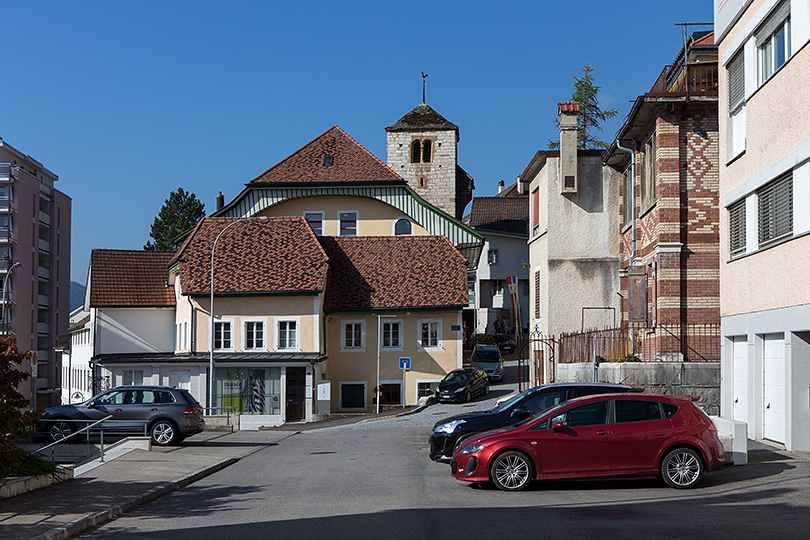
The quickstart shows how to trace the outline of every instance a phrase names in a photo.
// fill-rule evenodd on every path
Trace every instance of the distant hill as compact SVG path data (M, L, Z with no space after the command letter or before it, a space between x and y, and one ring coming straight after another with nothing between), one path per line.
M70 310L72 311L83 304L85 295L85 286L75 281L70 281Z

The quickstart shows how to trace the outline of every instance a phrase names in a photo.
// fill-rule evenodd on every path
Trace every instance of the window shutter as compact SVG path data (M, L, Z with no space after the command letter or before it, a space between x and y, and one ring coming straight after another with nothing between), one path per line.
M728 64L729 92L729 114L734 114L743 105L745 96L744 57L743 50Z
M745 253L746 249L746 211L746 200L744 199L729 207L730 219L730 255L734 257Z
M772 11L763 24L759 27L755 33L756 37L756 43L757 47L761 47L765 41L767 41L776 30L783 25L790 14L790 2L786 0Z
M793 202L792 175L788 175L780 179L770 183L757 193L759 214L758 218L759 228L758 240L760 247L792 234L792 218Z

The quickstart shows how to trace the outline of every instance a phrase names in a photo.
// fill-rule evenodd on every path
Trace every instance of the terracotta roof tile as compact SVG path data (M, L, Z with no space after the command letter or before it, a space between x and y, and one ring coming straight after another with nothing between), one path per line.
M404 183L403 179L340 128L334 126L292 154L251 181L250 184L349 183L365 182Z
M470 214L470 226L475 229L495 231L528 235L529 196L495 197L473 197Z
M384 237L321 237L320 241L330 259L330 275L323 309L330 311L376 309L460 307L468 304L465 260L444 236L388 236Z
M166 286L168 275L168 265L175 252L119 250L96 249L91 252L90 273L90 307L175 307L174 289Z
M567 102L558 102L558 114L565 112L574 113L578 113L579 109L579 101L569 101Z
M422 103L403 116L394 124L385 128L387 132L407 131L418 130L453 130L458 131L458 127L444 118L437 112L425 103Z
M221 236L216 246L214 292L220 294L257 294L268 293L319 292L324 290L327 268L327 257L312 230L302 216L290 216L245 221L234 226ZM178 252L175 259L178 263L183 294L210 294L211 251L214 241L223 229L240 218L210 217L201 220Z

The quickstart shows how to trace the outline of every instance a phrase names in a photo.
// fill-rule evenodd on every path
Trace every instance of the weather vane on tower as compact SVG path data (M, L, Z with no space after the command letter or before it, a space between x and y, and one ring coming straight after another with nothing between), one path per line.
M425 80L428 76L429 75L421 71L422 79L422 103L426 103L425 98Z

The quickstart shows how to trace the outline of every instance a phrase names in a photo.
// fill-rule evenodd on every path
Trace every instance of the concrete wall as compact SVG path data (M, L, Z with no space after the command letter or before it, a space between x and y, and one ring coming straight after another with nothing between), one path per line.
M720 399L720 390L718 382L720 378L720 363L686 363L678 362L664 363L642 362L626 362L624 363L602 363L598 366L595 379L593 363L556 364L557 382L600 382L619 383L641 388L646 392L679 395L698 395L702 398L697 404L704 407L711 414L718 414Z

